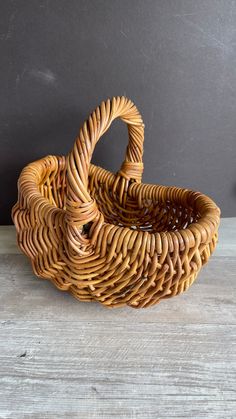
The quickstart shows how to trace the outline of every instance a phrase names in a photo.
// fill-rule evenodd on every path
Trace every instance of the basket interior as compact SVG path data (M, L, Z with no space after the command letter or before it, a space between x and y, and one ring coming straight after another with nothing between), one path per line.
M120 203L119 190L116 195L112 191L112 185L109 187L107 186L109 182L104 182L103 178L99 174L101 170L97 173L93 171L93 181L90 173L88 187L91 195L96 201L100 211L103 213L105 221L111 224L126 227L135 230L153 232L170 231L174 231L187 228L191 223L196 222L200 219L201 215L195 211L190 207L184 206L171 201L159 202L155 200L147 199L145 194L140 198L136 199L127 195L125 202ZM65 171L63 166L61 166L55 176L45 179L40 189L43 196L49 200L51 204L63 210L66 210L66 192ZM84 230L85 234L89 229L89 225L85 225ZM94 174L97 180L94 183Z
M127 196L125 204L121 206L118 196L114 196L111 191L107 190L102 184L90 193L95 199L100 210L103 214L106 222L113 224L130 228L135 230L152 232L171 231L187 228L189 224L196 222L200 218L200 214L194 213L193 209L174 204L175 203L166 201L167 202L162 203L148 199L143 197L140 205L137 198L136 200ZM110 199L108 202L108 196Z

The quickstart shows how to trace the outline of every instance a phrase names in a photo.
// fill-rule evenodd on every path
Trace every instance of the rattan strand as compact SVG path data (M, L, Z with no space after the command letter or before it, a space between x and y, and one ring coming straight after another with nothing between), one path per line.
M220 217L220 210L212 200L201 193L181 188L150 185L141 183L143 168L142 157L143 153L144 125L138 110L131 101L123 97L117 97L100 104L81 128L72 150L67 157L59 156L48 156L30 164L23 169L18 182L18 201L13 208L12 215L17 231L18 243L23 252L30 258L35 274L40 277L50 279L59 289L70 292L81 301L97 301L108 307L119 307L126 304L135 308L152 306L161 300L172 297L188 289L195 279L203 264L207 262L217 243L217 233ZM124 162L116 175L91 164L91 159L95 145L99 139L107 130L114 119L118 117L128 125L129 141Z

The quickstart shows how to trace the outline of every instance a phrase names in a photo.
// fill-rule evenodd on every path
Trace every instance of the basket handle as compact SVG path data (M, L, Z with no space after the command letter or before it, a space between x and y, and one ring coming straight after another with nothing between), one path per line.
M95 201L93 200L88 191L88 180L89 168L93 152L96 144L99 139L108 129L114 119L119 118L127 124L128 128L129 142L126 151L125 159L117 175L120 178L127 184L132 179L137 182L141 182L143 167L142 158L143 152L144 130L144 126L141 115L132 101L124 97L114 97L111 101L109 98L106 102L102 102L100 106L95 109L89 117L80 130L79 134L75 141L73 148L67 157L67 188L66 219L69 224L74 225L82 225L100 218L100 214Z

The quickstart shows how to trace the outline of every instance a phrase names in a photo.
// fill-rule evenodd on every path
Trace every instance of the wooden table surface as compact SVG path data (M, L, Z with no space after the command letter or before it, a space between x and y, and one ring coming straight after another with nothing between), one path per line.
M206 418L223 419L236 418L236 322L235 318L236 276L236 219L222 219L218 248L208 264L201 272L197 280L186 293L148 309L138 310L127 308L109 310L95 303L80 303L71 296L55 289L49 281L37 279L33 274L28 259L16 248L14 227L0 227L0 282L1 286L0 301L1 308L0 353L0 418L126 418Z

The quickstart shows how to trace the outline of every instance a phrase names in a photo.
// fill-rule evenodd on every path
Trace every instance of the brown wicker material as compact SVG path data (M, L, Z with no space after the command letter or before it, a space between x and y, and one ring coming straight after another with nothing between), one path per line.
M78 299L84 301L96 300L108 307L119 307L125 304L137 308L152 306L163 299L172 297L188 289L215 248L220 217L220 210L212 200L201 193L175 187L158 186L141 183L144 128L142 119L135 105L127 98L117 97L102 103L91 115L82 127L72 150L67 157L48 156L30 164L22 170L18 183L18 201L13 208L12 214L18 235L18 243L23 252L31 259L34 272L37 276L50 279L59 289L70 292ZM90 163L94 148L98 140L107 130L114 119L118 117L128 125L129 142L126 152L125 160L117 174L111 173Z

